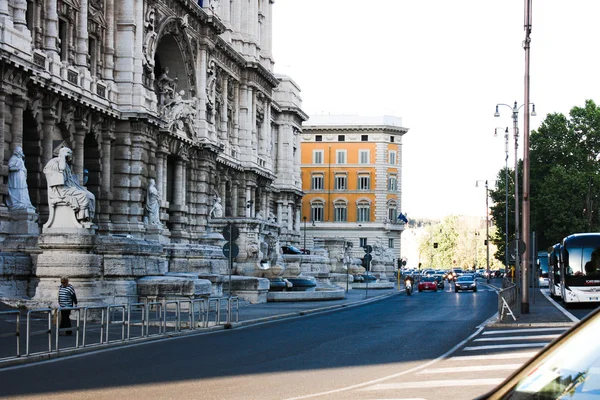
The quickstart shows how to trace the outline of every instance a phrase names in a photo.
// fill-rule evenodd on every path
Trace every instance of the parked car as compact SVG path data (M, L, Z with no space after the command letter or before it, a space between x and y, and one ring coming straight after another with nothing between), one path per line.
M455 284L455 292L458 292L462 290L472 290L473 292L477 292L477 281L474 275L470 274L465 274L457 277Z
M283 254L303 254L302 250L294 246L290 245L283 245L285 246L281 246L281 247Z
M419 282L418 285L418 291L421 292L424 290L431 290L437 292L437 283L434 277L432 276L423 276Z
M600 342L597 338L600 327L600 308L597 309L551 343L494 389L484 395L477 398L478 400L491 399L594 399L598 398L598 383L600 379Z

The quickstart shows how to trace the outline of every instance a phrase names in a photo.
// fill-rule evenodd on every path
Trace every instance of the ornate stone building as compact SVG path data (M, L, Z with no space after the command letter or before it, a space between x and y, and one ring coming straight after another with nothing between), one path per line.
M260 244L275 233L281 241L299 243L302 193L299 162L301 122L308 118L302 111L299 89L289 77L274 75L271 48L273 0L192 1L188 0L0 0L0 65L2 69L0 92L0 154L4 158L1 169L0 244L2 260L0 291L6 296L54 300L59 275L68 274L89 303L140 293L144 277L170 275L185 282L209 279L214 290L218 278L227 272L227 264L220 251L222 237L217 234L228 222L240 225L240 245ZM96 197L94 224L79 231L50 225L49 185L42 170L63 146L73 150L73 171L80 183ZM8 208L9 158L18 146L23 150L32 209ZM265 276L251 268L267 254L241 251L238 275ZM149 188L153 183L155 201L150 201Z

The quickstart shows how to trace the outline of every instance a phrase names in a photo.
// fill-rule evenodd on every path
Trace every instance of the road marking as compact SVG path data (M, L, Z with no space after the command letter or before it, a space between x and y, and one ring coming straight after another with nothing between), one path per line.
M392 390L423 388L443 387L472 386L495 386L503 382L506 378L489 378L487 379L450 380L445 380L414 382L391 383L387 384L378 384L360 389L360 391L369 391Z
M559 334L552 334L550 335L538 335L518 336L496 337L483 338L479 338L474 340L475 342L488 341L501 341L522 340L534 340L532 339L539 340L549 339L551 340L556 338L560 336Z
M555 301L553 300L549 294L549 290L540 290L541 293L555 306L566 316L572 321L575 322L579 322L579 319L565 309Z
M465 356L458 356L449 358L449 360L454 361L466 361L489 360L493 360L521 358L530 358L538 354L538 352L524 352L520 353L516 353L494 354L485 355Z
M483 329L483 327L477 329L474 333L437 358L419 366L394 374L369 381L331 390L287 399L285 400L297 400L316 397L320 397L326 395L338 393L361 388L391 379L393 379L405 375L413 373L426 368L438 362L446 359L475 337L479 335ZM505 379L500 379L499 382L501 382Z
M481 365L462 367L450 367L436 368L426 369L417 373L417 375L422 374L432 374L462 372L495 371L510 370L514 370L522 366L522 364L500 364L496 365Z
M482 335L490 335L508 333L521 333L536 332L559 331L565 331L569 329L570 328L564 327L556 327L554 328L538 328L524 329L498 330L483 331Z
M468 351L489 350L504 349L515 348L538 347L543 347L549 344L547 343L535 343L517 344L495 345L483 346L467 347L463 348L463 351Z

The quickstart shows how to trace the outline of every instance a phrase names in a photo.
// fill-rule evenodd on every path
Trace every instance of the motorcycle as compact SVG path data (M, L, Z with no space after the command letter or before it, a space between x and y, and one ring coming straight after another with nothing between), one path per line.
M407 295L411 295L412 291L412 283L410 279L407 279L405 282L405 290L407 294Z

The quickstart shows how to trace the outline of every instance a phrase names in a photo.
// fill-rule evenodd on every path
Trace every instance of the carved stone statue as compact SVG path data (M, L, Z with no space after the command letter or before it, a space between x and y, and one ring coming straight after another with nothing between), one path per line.
M21 147L16 147L13 152L13 154L10 158L8 164L9 171L8 184L8 196L6 200L7 205L10 210L34 210L30 198L28 191L27 178L27 170L24 161L24 154Z
M90 192L80 185L71 169L72 160L72 150L68 148L64 147L60 149L58 157L51 159L46 165L43 170L45 174L48 186L48 202L51 207L61 203L69 205L75 213L76 220L88 222L93 219L95 212L95 196Z
M170 100L174 99L175 91L177 83L177 77L173 78L168 76L169 71L169 67L164 67L162 73L157 81L158 93L158 104L161 105L165 104Z
M271 223L276 223L277 221L277 219L275 215L271 212L269 212L268 215L268 221Z
M265 220L265 215L264 211L260 210L259 210L256 215L255 218L261 220Z
M221 199L217 192L215 190L215 197L212 209L211 210L209 215L213 218L219 218L223 217L223 208L221 203Z
M154 179L150 179L146 198L146 206L145 206L147 214L147 223L151 225L162 226L160 219L160 194L158 190Z
M172 100L167 101L162 110L162 116L168 121L172 123L179 120L183 120L189 117L193 117L196 113L195 102L194 100L184 100L185 91L181 90L175 94Z

